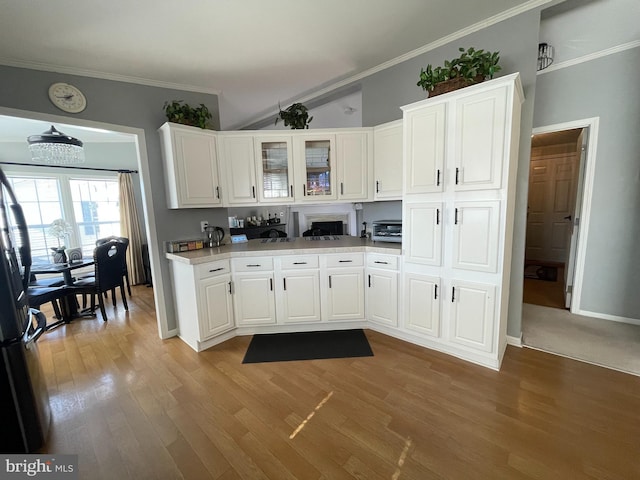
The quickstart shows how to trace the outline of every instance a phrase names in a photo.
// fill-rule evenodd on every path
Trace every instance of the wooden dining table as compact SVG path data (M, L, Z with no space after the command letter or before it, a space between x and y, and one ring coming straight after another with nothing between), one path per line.
M31 273L35 275L54 274L61 274L66 285L71 287L74 283L72 271L95 264L93 258L90 259L85 259L73 262L42 264L33 264L31 267ZM83 312L80 312L74 294L70 294L63 298L61 308L63 316L62 321L67 322L75 318L84 316ZM94 315L92 311L92 316Z

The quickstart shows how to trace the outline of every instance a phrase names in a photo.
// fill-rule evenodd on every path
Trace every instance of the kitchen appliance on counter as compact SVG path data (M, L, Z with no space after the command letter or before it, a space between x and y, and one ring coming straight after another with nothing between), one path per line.
M372 240L374 241L402 243L402 220L379 220L372 223Z
M218 247L222 245L222 241L225 237L225 233L223 229L219 227L215 226L207 226L205 230L205 247L209 248Z
M47 438L51 415L47 388L39 358L36 342L46 328L46 318L42 313L28 307L26 294L16 252L16 247L21 253L30 248L27 227L22 210L16 199L5 175L0 168L0 352L0 453L34 453L42 447ZM8 202L15 224L21 245L14 247L10 231L9 216L5 206ZM9 198L5 200L5 191Z

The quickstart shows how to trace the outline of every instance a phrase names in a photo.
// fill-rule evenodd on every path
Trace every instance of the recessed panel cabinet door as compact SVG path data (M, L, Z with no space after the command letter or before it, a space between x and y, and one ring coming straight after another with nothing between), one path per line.
M270 324L276 324L275 307L274 282L272 273L260 274L240 274L236 273L234 283L234 305L238 326Z
M404 208L405 212L403 221L404 229L403 239L408 262L436 266L441 266L442 248L442 224L443 218L442 203L433 202L410 203L405 201Z
M402 200L403 151L403 132L402 121L396 121L382 126L374 127L374 200Z
M282 299L281 303L283 311L278 317L285 323L317 322L321 320L320 313L320 301L319 270L307 271L285 272L282 279L281 291Z
M200 311L204 313L204 319L202 316L198 319L200 327L201 341L230 329L234 326L233 319L232 297L230 289L230 275L223 275L202 280L199 285Z
M487 201L485 202L458 202L454 204L453 219L453 268L493 273L497 271L497 263L499 244L499 227L500 201Z
M337 161L339 182L338 189L338 198L342 200L354 201L357 200L367 200L369 195L369 166L372 159L371 144L371 136L369 132L345 133L340 133L336 135Z
M442 103L415 111L405 112L404 117L405 139L404 145L406 158L405 164L404 194L416 194L438 192L443 191L443 182L445 150L445 141L446 129L445 125L446 105Z
M456 119L454 131L454 138L455 190L500 189L502 181L502 168L505 157L509 152L505 145L506 134L507 86L459 98L455 103Z
M466 282L455 280L452 288L450 317L450 340L457 343L487 352L493 351L493 327L495 320L495 286L491 285Z
M366 294L367 314L368 320L384 325L396 327L398 319L398 273L394 271L383 270L379 269L368 269L366 278L367 284Z
M440 298L441 294L440 281L438 277L412 273L406 273L404 276L405 310L404 318L406 328L424 334L434 337L440 337Z
M232 205L237 204L246 204L257 203L257 191L254 155L254 141L252 136L223 136L222 141L224 169L226 173L227 185L226 184L228 203Z
M362 268L337 268L337 269L327 269L328 276L326 294L326 318L329 320L344 320L365 319L364 302L364 272Z

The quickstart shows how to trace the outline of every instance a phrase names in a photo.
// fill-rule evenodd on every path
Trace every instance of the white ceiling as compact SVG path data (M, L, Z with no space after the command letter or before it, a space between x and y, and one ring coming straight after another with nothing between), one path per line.
M268 0L185 0L179 1L137 0L132 2L95 0L58 0L51 2L0 0L0 64L45 70L219 94L222 129L238 128L276 112L279 100L285 105L310 96L313 92L364 72L448 36L508 11L506 15L548 3L552 0Z

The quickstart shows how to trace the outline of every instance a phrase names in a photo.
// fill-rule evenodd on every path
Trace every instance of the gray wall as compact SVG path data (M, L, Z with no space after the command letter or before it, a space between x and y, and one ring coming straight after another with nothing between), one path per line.
M157 229L155 233L158 242L174 239L200 238L199 223L200 219L209 219L212 224L226 222L226 209L202 211L198 209L180 210L167 210L158 127L166 121L162 107L166 100L182 100L193 105L204 103L210 110L214 117L212 122L214 129L219 129L219 113L217 96L93 78L10 67L0 66L0 106L40 113L69 117L69 125L76 118L144 129L150 172L150 185L142 186L151 193ZM87 98L87 109L76 115L66 114L54 107L47 97L48 88L52 83L61 81L74 84L82 90ZM163 259L159 265L166 303L166 313L169 329L176 327L168 261Z
M638 248L640 233L640 126L640 96L638 92L638 79L640 75L640 47L540 75L537 82L534 125L539 127L599 116L599 134L597 140L597 153L589 227L587 244L580 310L640 320L640 256Z
M436 66L451 58L458 56L458 47L467 48L471 46L500 52L502 70L501 75L519 72L524 87L525 101L522 107L520 145L518 167L512 267L511 272L509 314L507 330L509 336L520 337L522 310L523 268L525 237L528 169L536 76L538 35L541 11L535 9L501 22L446 45L375 74L362 80L363 108L363 126L372 126L402 118L401 106L426 98L426 94L416 85L421 67L430 63Z

